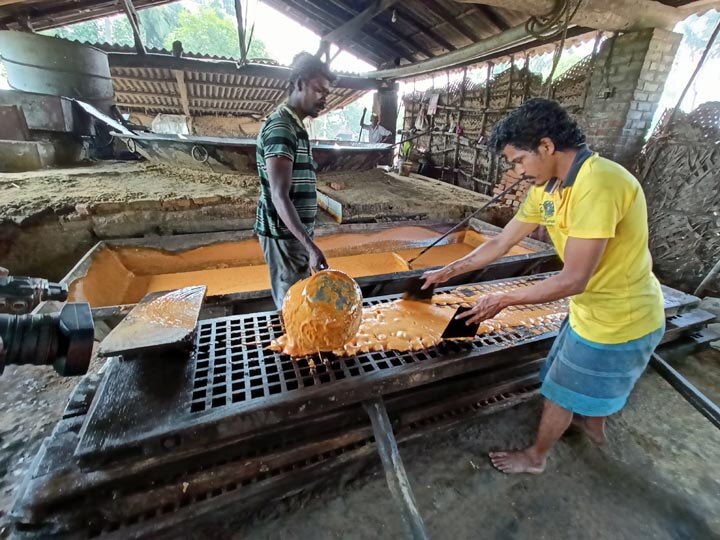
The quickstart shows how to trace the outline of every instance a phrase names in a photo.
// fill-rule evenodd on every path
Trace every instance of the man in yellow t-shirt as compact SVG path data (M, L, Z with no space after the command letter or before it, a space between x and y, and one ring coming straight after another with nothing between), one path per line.
M540 225L545 226L564 265L562 271L539 284L508 293L489 295L481 299L466 316L469 322L490 319L509 306L542 303L570 297L570 310L541 372L544 407L536 442L525 450L490 453L494 467L506 473L541 473L553 446L571 424L580 428L596 443L604 442L605 418L622 408L664 333L664 304L660 285L653 274L648 242L647 210L644 194L638 181L623 167L592 152L585 143L585 136L575 122L558 103L543 99L532 99L511 113L496 126L491 141L491 146L502 153L517 174L532 182L527 196L516 215L499 235L464 257L439 270L425 273L425 287L445 282L455 276L481 268L501 257Z

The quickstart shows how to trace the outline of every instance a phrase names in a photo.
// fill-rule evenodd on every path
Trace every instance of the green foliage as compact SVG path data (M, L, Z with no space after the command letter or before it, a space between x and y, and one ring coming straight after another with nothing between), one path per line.
M403 158L403 159L408 160L410 157L413 148L413 144L412 141L404 141L400 147L400 153Z
M143 35L143 40L147 47L154 48L163 48L166 37L177 28L179 21L179 15L182 10L182 6L177 3L145 9L137 11L141 22L141 31Z
M717 25L720 18L720 12L716 11L711 11L702 16L693 15L682 21L677 25L674 31L682 33L683 37L680 48L682 53L689 54L694 61L698 60L707 45L707 44L714 29ZM709 53L708 58L714 58L720 57L720 47L714 46Z
M173 41L180 40L185 51L190 52L236 58L240 57L239 41L234 9L234 0L208 0L195 13L183 8L179 3L146 9L138 11L143 42L149 48L162 48L171 49ZM125 15L66 26L42 32L44 34L76 41L92 43L107 42L122 45L135 45L131 27ZM248 52L248 58L270 58L265 44L254 37Z
M223 16L216 10L208 6L203 6L195 14L185 9L179 14L179 26L165 38L165 48L171 49L174 41L178 40L182 42L185 51L198 53L232 57L239 57L240 53L236 24L228 17Z
M360 124L363 108L367 107L365 100L361 99L349 104L341 110L337 110L324 114L315 121L313 127L316 138L333 140L339 137L345 140L357 140L360 128Z
M43 34L61 38L83 42L96 43L104 41L102 29L98 21L94 20L63 27L40 32Z
M239 58L240 52L237 24L235 20L210 6L203 6L195 13L183 9L179 14L179 25L165 38L164 47L171 50L173 41L178 40L182 42L184 50L189 52ZM265 44L257 39L253 39L248 54L248 58L269 58Z

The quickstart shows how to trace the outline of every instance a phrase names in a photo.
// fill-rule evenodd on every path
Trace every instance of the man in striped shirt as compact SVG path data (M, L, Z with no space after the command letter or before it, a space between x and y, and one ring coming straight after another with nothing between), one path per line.
M304 51L296 56L291 67L289 97L267 119L257 138L257 163L261 186L261 192L257 208L255 231L258 235L270 273L273 298L277 308L281 308L287 290L296 282L310 275L310 270L321 270L328 267L325 256L312 239L317 207L316 176L308 134L302 120L308 116L314 118L324 109L334 76L320 59Z

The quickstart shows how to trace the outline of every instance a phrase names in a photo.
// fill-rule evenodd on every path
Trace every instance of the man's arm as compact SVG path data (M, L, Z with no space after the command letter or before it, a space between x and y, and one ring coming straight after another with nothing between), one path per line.
M482 321L493 317L505 308L515 305L538 304L549 302L576 295L582 293L597 269L608 242L608 238L596 239L584 239L569 237L565 249L565 261L563 269L560 273L533 286L518 289L512 292L489 295L484 297L469 311L458 318L466 318L468 323Z
M289 196L292 182L293 161L287 158L280 156L266 158L266 162L272 202L280 218L296 239L308 250L310 257L310 266L316 271L327 267L327 262L322 252L313 241L304 226Z
M441 284L457 276L485 267L506 254L510 249L535 230L538 225L533 223L526 223L513 218L506 226L500 234L479 246L466 256L453 262L441 269L423 274L425 281L423 288L427 288L432 284Z

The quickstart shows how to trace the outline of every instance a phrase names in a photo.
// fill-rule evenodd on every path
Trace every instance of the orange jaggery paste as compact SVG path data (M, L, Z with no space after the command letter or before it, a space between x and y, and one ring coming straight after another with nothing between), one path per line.
M358 332L362 314L362 294L356 282L344 273L336 270L326 270L317 273L293 285L286 295L283 303L282 312L286 333L281 339L283 349L293 356L300 356L320 352L327 352L342 347Z
M442 334L460 304L470 305L478 301L484 293L480 291L471 291L460 288L454 292L436 295L431 303L401 299L363 308L362 313L362 321L355 336L343 345L332 350L337 356L351 356L359 353L392 350L403 352L411 350L420 350L438 345L442 340ZM477 335L516 328L522 328L540 333L539 324L559 323L566 314L566 306L563 301L535 306L518 306L505 309L494 318L483 322L478 329ZM283 336L271 344L271 349L292 356L305 356L318 351L297 347L288 347L288 336Z

